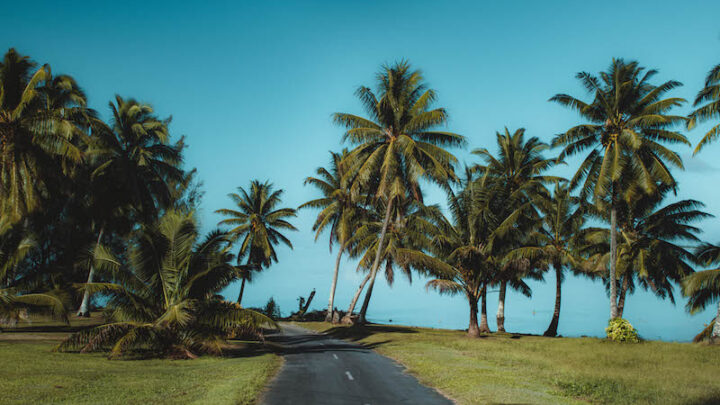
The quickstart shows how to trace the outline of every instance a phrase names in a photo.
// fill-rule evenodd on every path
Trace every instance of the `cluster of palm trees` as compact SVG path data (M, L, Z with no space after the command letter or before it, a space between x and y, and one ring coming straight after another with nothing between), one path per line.
M276 228L295 229L284 219L295 214L293 209L277 209L282 191L273 191L270 183L252 182L251 192L232 195L240 210L221 210L231 217L221 223L236 225L231 231L215 230L203 237L198 230L194 213L203 194L194 172L183 167L184 138L173 141L168 128L170 120L158 117L149 104L118 96L109 103L110 119L106 122L87 105L87 97L73 77L52 74L49 64L38 67L31 59L10 48L0 63L0 321L14 321L29 311L45 312L67 321L70 307L78 308L77 316L89 316L93 302L105 307L106 324L72 335L58 350L111 350L112 357L143 351L156 355L192 357L201 352L219 353L224 338L241 335L257 335L273 320L223 299L219 293L232 282L249 279L251 273L277 259L272 246L279 242L291 244ZM238 255L230 253L241 240Z
M678 189L672 170L684 168L681 157L672 147L691 143L681 131L703 121L720 119L720 65L711 71L695 102L696 110L686 117L675 113L686 101L667 94L682 84L673 80L654 85L655 70L647 70L634 61L614 59L608 68L596 75L582 71L576 76L588 93L587 99L559 93L549 100L578 112L581 122L554 137L550 145L525 134L525 129L497 132L497 151L478 149L473 151L480 161L456 173L457 158L447 149L466 145L465 137L439 129L448 122L446 109L433 107L437 94L425 84L422 74L404 61L382 67L376 77L376 90L364 86L355 91L367 115L336 113L333 120L346 130L342 139L353 147L331 155L331 165L305 181L319 190L322 196L301 206L320 209L313 227L317 237L327 229L330 243L338 248L326 320L332 320L338 272L343 254L358 259L358 270L367 273L352 300L343 321L365 323L375 280L382 268L390 284L397 269L410 278L413 271L431 278L426 287L445 294L462 294L467 298L470 310L469 334L473 336L490 331L487 321L487 294L490 287L499 289L497 329L504 332L504 312L507 288L531 295L526 279L541 279L550 269L556 274L556 302L546 336L557 336L563 279L568 271L603 281L610 298L610 319L622 317L627 297L638 287L674 301L673 289L678 284L689 298L688 308L694 312L720 297L720 269L695 272L694 267L720 263L720 248L700 241L695 223L707 216L700 201L684 200L666 204L666 197ZM422 186L433 182L447 192L447 210L424 203ZM574 154L583 158L570 180L551 175L552 168ZM720 122L699 141L695 152L720 135ZM353 311L364 289L365 297L357 316ZM713 335L720 336L720 305ZM560 154L549 155L555 147Z

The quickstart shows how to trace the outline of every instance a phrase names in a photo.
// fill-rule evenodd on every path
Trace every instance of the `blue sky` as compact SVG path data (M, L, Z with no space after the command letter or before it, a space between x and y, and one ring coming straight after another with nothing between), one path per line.
M643 65L661 70L657 80L677 79L686 85L672 94L692 100L709 69L720 61L719 1L500 2L373 1L353 2L156 2L15 2L4 6L0 19L0 50L12 47L59 72L72 74L88 92L91 105L107 117L107 104L115 93L151 103L162 116L173 115L172 133L188 137L187 165L197 167L206 192L200 217L208 230L220 219L212 211L230 205L226 194L254 178L267 179L286 190L285 202L294 207L316 195L302 180L329 159L328 150L339 150L342 131L330 122L331 112L362 112L352 93L358 85L370 84L380 64L405 58L422 71L451 115L448 129L468 137L470 148L455 151L461 162L474 163L470 150L479 147L494 148L494 131L521 127L546 141L577 122L575 114L547 101L556 92L583 95L573 75L580 70L596 72L607 67L613 57L636 59ZM306 210L295 220L300 231L290 236L296 249L280 251L279 261L246 289L245 305L261 305L273 295L285 313L296 308L296 298L317 287L315 307L325 306L334 256L328 252L326 238L314 243L310 229L314 213ZM466 327L467 306L462 297L441 297L424 289L424 280L416 277L411 285L399 277L391 289L382 280L373 296L369 317L379 321L456 328ZM688 341L712 316L712 310L694 316L686 315L681 298L675 306L640 291L628 299L626 315L646 337ZM559 333L567 335L601 335L607 319L607 299L601 284L571 277L566 284ZM690 148L678 148L686 159L686 171L678 174L681 198L695 198L707 203L707 211L720 217L720 197L714 180L720 177L719 145L712 145L692 159ZM533 300L513 294L508 298L506 327L510 330L541 333L548 324L553 302L554 280L550 275L544 283L535 283ZM344 263L336 303L344 309L361 276L354 272L354 263ZM720 218L704 221L705 239L720 242ZM441 203L445 197L431 189L426 200ZM495 313L497 294L489 295L489 311ZM569 175L578 162L572 161L559 173ZM687 134L695 144L703 128ZM233 286L227 294L234 299L238 288Z

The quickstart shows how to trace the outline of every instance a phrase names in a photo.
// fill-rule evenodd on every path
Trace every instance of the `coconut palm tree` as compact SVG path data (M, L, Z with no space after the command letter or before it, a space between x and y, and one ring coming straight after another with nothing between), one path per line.
M503 200L504 204L500 207L505 214L497 213L504 217L526 205L526 212L521 217L511 219L522 223L528 229L534 225L528 219L533 216L532 207L529 203L534 196L545 191L544 184L556 178L543 174L555 164L556 160L544 158L543 153L550 147L536 137L525 138L525 131L522 127L511 134L506 127L503 132L496 133L496 140L498 148L498 153L497 157L484 148L474 150L473 154L477 155L482 159L482 163L475 166L474 170L479 172L484 182L492 182L507 196ZM536 279L540 274L534 272L527 272L528 268L518 265L521 261L504 264L500 267L501 271L499 275L499 301L497 317L498 331L504 331L504 314L506 291L508 285L527 295L530 291L528 286L522 281L522 277L534 274ZM504 239L503 243L508 250L522 243L517 233L511 236L514 240Z
M426 289L434 289L442 294L464 294L469 304L469 318L468 335L473 338L490 331L487 321L487 289L495 278L497 271L497 261L487 253L487 245L493 226L498 223L492 215L488 198L492 193L489 188L478 187L483 183L473 181L471 171L467 170L464 187L457 196L449 192L448 203L452 218L448 219L441 215L437 217L429 233L432 238L432 244L428 253L412 250L404 252L405 260L414 263L416 267L423 267L436 277L426 284ZM481 323L478 326L478 301L482 302Z
M577 172L570 181L571 189L581 185L581 198L592 196L596 202L606 198L610 212L610 251L611 257L609 269L610 295L610 318L618 317L617 304L616 266L617 242L617 205L619 197L634 198L621 189L621 179L626 182L631 180L639 185L638 192L653 193L659 184L676 185L670 170L671 166L683 168L680 156L664 145L680 143L689 144L685 136L675 130L675 126L686 121L685 117L668 114L672 109L683 104L685 99L672 97L664 98L666 93L681 85L678 81L668 81L656 86L648 82L658 71L646 70L633 61L628 62L614 58L609 68L598 76L585 72L578 73L577 77L593 99L587 102L566 94L556 94L550 100L577 111L586 122L571 128L554 139L553 146L563 146L559 159L582 153L587 153Z
M238 263L242 258L246 258L246 266L257 269L270 266L273 262L277 262L275 247L280 243L284 244L292 249L292 244L288 238L282 234L280 230L298 230L286 218L296 217L296 210L289 208L277 208L281 201L283 190L273 190L272 183L253 180L250 185L249 192L241 187L238 188L239 193L232 193L228 195L236 205L238 209L220 209L215 212L229 218L220 221L218 225L230 225L234 227L229 231L235 241L241 240L238 256ZM246 278L242 278L241 288L237 302L241 304Z
M340 153L331 152L331 164L329 169L321 168L316 170L318 177L309 177L305 180L305 184L310 184L319 189L323 196L303 204L298 208L317 208L321 209L312 228L315 233L316 242L322 231L329 230L329 244L331 252L334 242L339 245L329 296L328 308L325 319L326 323L332 321L335 295L341 259L343 254L349 246L348 243L353 233L360 225L359 220L364 210L350 194L350 178L346 176L342 162L348 155L348 151L345 149Z
M662 202L670 188L665 186L655 194L637 198L629 204L624 202L618 205L618 216L620 228L617 261L616 265L621 282L621 286L617 304L619 318L623 315L627 294L633 291L636 284L662 298L668 298L674 303L674 286L694 272L693 265L697 260L696 256L684 246L688 244L696 244L700 242L697 235L702 231L691 224L711 216L700 209L705 205L695 200L683 200L663 206ZM610 259L608 243L609 229L589 228L585 237L587 245L583 249L584 254L589 255L589 260L595 263L595 272L606 266Z
M465 137L437 129L447 122L447 112L442 108L431 108L436 99L436 92L428 88L420 71L411 69L410 64L405 61L383 67L377 75L377 93L367 87L361 86L356 92L367 114L367 118L347 113L334 113L334 122L346 128L343 140L356 146L347 156L348 176L354 179L350 190L355 194L366 193L383 202L385 213L376 256L370 271L371 276L359 318L360 323L364 323L385 241L385 236L395 200L409 195L422 202L420 179L425 179L442 185L456 178L453 167L457 159L444 147L465 145Z
M717 119L720 121L720 63L707 74L704 87L698 94L695 99L693 106L698 108L690 114L688 124L688 129L692 129L696 124L713 119ZM703 137L694 150L695 155L705 146L716 139L720 134L720 122L718 122Z
M562 293L562 286L565 276L565 270L569 268L577 272L583 271L583 260L577 251L585 220L586 210L583 208L581 198L572 195L566 183L557 181L552 195L545 193L539 194L533 199L533 203L540 215L541 224L531 238L535 244L521 247L512 252L511 256L542 259L552 266L555 272L556 286L556 294L553 315L544 336L556 337L559 323Z
M393 209L392 219L387 227L380 262L384 269L384 273L388 284L392 286L395 276L395 271L398 270L407 277L408 281L412 283L412 272L416 271L422 274L427 274L426 268L407 260L407 253L411 251L425 251L430 248L430 240L428 232L433 226L434 219L441 216L439 207L434 205L426 206L411 198L398 199ZM369 272L376 256L383 224L381 217L377 213L385 211L382 206L375 213L361 217L362 225L358 227L348 241L349 247L349 253L351 257L359 258L358 270ZM358 293L351 302L343 322L349 322L360 294Z
M56 348L61 351L78 350L84 352L101 351L110 348L110 359L142 351L147 351L156 356L183 358L192 358L201 353L221 354L223 338L238 331L259 334L263 325L274 325L273 321L264 315L242 308L237 304L223 300L219 293L239 276L235 268L230 263L232 256L227 251L228 235L219 231L210 232L202 241L192 213L169 210L156 223L142 226L139 237L130 245L128 265L122 265L123 261L101 247L94 256L98 269L113 274L116 283L88 283L87 288L97 292L102 291L111 296L108 305L110 320L107 324L77 332L69 337Z
M61 173L67 173L70 168L82 160L82 151L77 141L84 136L83 127L87 122L86 98L73 79L64 75L53 77L49 64L39 67L26 56L19 55L14 49L10 49L0 63L0 209L6 218L3 225L8 226L39 207L42 200L48 198L48 189L53 185L47 180Z
M91 142L88 153L93 170L90 183L91 193L90 211L93 218L93 230L97 234L96 247L102 244L107 224L120 214L119 210L129 207L135 218L141 221L152 222L162 210L170 206L173 201L171 184L182 181L184 173L179 167L181 160L180 148L171 144L167 126L168 121L159 119L154 113L151 106L137 101L116 96L115 102L108 103L113 115L110 124L106 125L101 122L94 122ZM77 316L89 316L89 304L90 292L86 290ZM94 270L91 265L88 275L88 284L94 281Z

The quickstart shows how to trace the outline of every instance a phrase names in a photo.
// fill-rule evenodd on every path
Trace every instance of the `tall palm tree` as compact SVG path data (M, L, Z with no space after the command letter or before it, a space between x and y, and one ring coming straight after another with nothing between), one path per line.
M253 180L250 185L249 192L241 187L238 188L239 193L232 193L228 195L236 205L237 209L220 209L215 212L229 218L220 221L218 225L230 225L234 227L229 231L233 237L233 241L241 240L238 256L238 263L242 258L246 258L246 265L252 268L259 269L270 266L273 262L277 262L275 247L280 243L284 244L292 249L292 244L288 238L282 234L280 230L298 230L286 218L296 217L296 210L289 208L277 208L281 201L283 190L273 190L272 183ZM237 303L241 304L246 278L243 277Z
M113 115L110 124L106 125L101 122L95 122L92 128L92 138L88 152L93 170L90 186L92 190L90 208L94 222L93 227L97 235L96 248L102 244L106 226L117 214L119 209L128 207L138 220L152 222L162 210L168 207L173 201L171 183L183 180L184 172L179 168L181 157L179 148L171 144L166 120L161 120L154 114L151 106L137 101L116 96L115 102L108 103ZM90 292L86 290L77 316L88 316ZM93 282L94 270L91 265L88 276L88 284Z
M698 108L690 114L688 124L688 129L692 129L696 124L713 119L717 119L720 121L720 63L707 74L704 87L695 98L693 106ZM705 146L716 139L720 134L720 122L718 122L703 137L694 150L695 155Z
M623 196L629 199L636 197L622 191L622 180L627 182L631 180L641 186L636 191L653 194L659 184L674 185L675 181L670 171L670 166L683 168L680 156L663 144L689 143L685 136L674 130L675 126L685 122L685 117L668 114L670 110L685 103L684 99L671 97L663 98L667 92L681 85L678 81L668 81L656 86L648 81L658 72L654 70L645 71L636 61L626 62L621 59L613 59L609 69L598 76L585 72L578 73L577 77L592 97L592 101L586 102L566 94L556 94L550 100L577 111L586 122L571 128L554 139L552 145L564 147L558 159L577 154L588 153L570 182L571 189L581 185L581 197L593 196L596 201L607 199L610 211L610 251L611 257L609 269L610 295L610 318L617 318L616 256L617 252L617 200Z
M82 150L77 141L84 136L83 126L87 117L86 98L73 79L64 75L53 77L49 64L38 67L27 57L19 54L11 48L0 63L0 209L7 218L4 225L8 226L39 207L43 199L48 198L49 179L59 173L67 172L70 167L82 160Z
M583 261L578 252L579 239L582 235L581 231L584 225L586 211L582 206L581 198L572 195L566 183L558 181L551 196L546 194L540 194L534 198L533 203L540 214L541 224L532 236L535 246L525 246L517 249L511 253L519 257L533 257L542 259L552 266L555 272L556 286L556 294L553 315L544 336L556 337L559 323L562 293L562 286L565 276L564 270L569 268L577 272L582 270Z
M110 298L108 305L111 321L98 327L83 330L70 336L56 348L61 351L79 349L83 352L101 351L110 345L110 358L115 358L138 351L151 351L151 355L190 358L202 353L221 354L223 338L239 331L258 335L264 325L274 325L273 321L265 316L222 299L219 293L239 276L230 262L233 256L227 253L228 235L218 231L211 232L202 241L193 214L169 209L156 223L142 226L139 238L129 248L129 264L125 264L106 249L98 249L94 258L99 269L115 274L116 283L88 283L87 288L109 294Z
M354 193L367 193L384 202L385 213L376 256L370 271L370 279L362 308L359 315L359 322L364 323L385 241L385 236L395 200L409 195L419 201L423 201L419 181L423 178L442 185L456 178L453 167L457 159L444 148L448 146L460 146L465 144L465 137L436 129L447 122L447 112L442 108L430 108L436 99L436 92L428 88L420 71L411 69L410 64L404 61L388 66L383 66L377 77L377 94L370 88L363 86L356 91L368 118L346 113L335 113L333 117L336 123L346 128L343 140L356 146L345 159L349 167L347 175L354 179L351 189Z
M341 259L343 254L348 247L348 243L355 229L360 226L359 221L363 210L351 195L350 190L350 179L346 176L342 161L348 156L348 152L345 148L341 153L331 152L331 164L329 170L321 167L316 170L318 177L309 177L305 180L305 184L310 184L319 189L323 196L303 204L298 208L317 208L321 209L312 228L315 232L315 241L323 231L329 230L329 244L331 251L334 243L339 245L329 296L328 309L324 321L329 322L333 320L334 301Z
M497 157L484 148L474 150L473 153L479 156L484 162L475 166L474 170L479 171L484 182L492 182L499 191L505 194L504 203L496 214L503 218L509 217L512 213L525 206L523 216L510 218L528 231L534 225L529 219L534 216L530 202L537 194L545 191L544 184L556 178L544 174L557 160L544 158L543 153L550 147L536 137L526 138L524 128L518 129L511 134L507 127L503 132L496 133L498 152ZM530 275L526 266L518 266L519 262L507 263L501 266L499 285L499 301L497 317L498 331L504 331L504 314L506 291L508 285L526 294L530 293L529 287L522 281L521 277ZM521 243L522 234L516 233L503 241L506 251Z

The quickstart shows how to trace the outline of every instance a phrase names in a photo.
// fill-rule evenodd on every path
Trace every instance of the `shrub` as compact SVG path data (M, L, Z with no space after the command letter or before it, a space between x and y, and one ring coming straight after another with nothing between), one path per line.
M610 319L607 329L605 329L608 339L618 342L638 343L640 340L637 332L630 322L621 318Z

